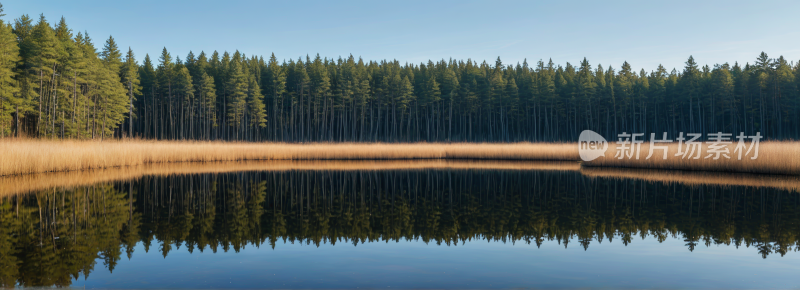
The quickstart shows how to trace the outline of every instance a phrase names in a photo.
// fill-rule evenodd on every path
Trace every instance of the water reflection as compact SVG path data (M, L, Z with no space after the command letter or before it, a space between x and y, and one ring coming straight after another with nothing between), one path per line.
M135 247L140 243L147 252L156 251L165 257L176 251L238 251L249 246L277 248L287 242L314 245L360 244L374 242L415 240L448 246L458 246L472 240L482 240L541 245L548 240L590 251L592 245L613 242L628 245L638 237L653 237L660 242L670 238L682 239L688 251L713 245L739 247L765 259L797 250L800 227L799 196L790 189L732 185L728 186L658 182L644 178L595 175L589 178L577 170L549 170L434 168L414 169L322 170L298 169L170 175L146 175L130 180L44 190L29 194L9 196L0 200L0 286L70 286L74 279L86 279L100 263L112 273L122 257L135 259Z
M105 182L126 181L152 175L164 176L209 173L223 173L253 171L327 170L348 171L443 169L481 169L504 170L574 171L580 170L580 164L575 162L541 161L456 160L429 159L431 160L280 160L258 161L194 162L148 164L137 166L104 168L100 169L7 176L0 176L0 197L5 197L17 194L61 187L65 188L90 185Z

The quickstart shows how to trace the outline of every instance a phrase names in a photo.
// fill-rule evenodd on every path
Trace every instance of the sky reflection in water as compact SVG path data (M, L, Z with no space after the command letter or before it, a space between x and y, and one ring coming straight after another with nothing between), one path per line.
M141 244L137 245L133 259L121 262L112 274L104 269L93 273L85 283L86 288L365 288L513 288L521 287L550 288L608 287L613 288L789 288L799 286L800 255L790 254L784 257L760 258L753 247L736 249L732 246L702 246L689 253L681 239L670 238L661 243L650 237L643 240L638 239L626 246L619 241L592 244L588 250L575 246L566 248L553 241L544 243L539 250L534 244L473 241L453 246L426 244L420 241L374 242L354 246L349 244L323 245L280 244L275 248L250 246L238 252L201 252L175 251L164 259L156 250L146 254ZM73 286L84 285L82 280Z
M129 181L112 181L47 190L0 199L0 263L0 281L3 285L111 288L573 288L603 286L613 288L791 288L800 286L798 243L800 227L799 195L790 187L698 185L699 178L680 176L673 182L659 182L651 171L642 179L629 172L622 177L588 175L556 166L533 170L445 168L322 170L292 169L261 171L144 175Z

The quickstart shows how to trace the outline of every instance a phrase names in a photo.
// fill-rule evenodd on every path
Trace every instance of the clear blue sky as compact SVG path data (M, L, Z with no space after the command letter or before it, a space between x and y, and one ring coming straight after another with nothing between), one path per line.
M660 62L669 69L681 67L690 54L701 64L752 62L762 50L772 57L785 56L788 60L800 61L800 1L632 1L608 3L601 1L560 1L553 3L526 1L287 1L283 2L255 1L43 1L33 0L1 1L4 5L6 22L27 13L36 20L41 12L53 23L63 16L74 31L88 31L98 47L112 34L121 48L131 47L140 61L148 52L155 60L163 47L182 58L189 52L236 51L268 57L273 51L280 60L319 53L322 57L360 56L367 60L396 59L402 62L418 62L451 58L494 61L499 55L506 64L552 58L557 64L576 63L586 56L594 67L599 63L617 68L626 60L636 69L654 70Z

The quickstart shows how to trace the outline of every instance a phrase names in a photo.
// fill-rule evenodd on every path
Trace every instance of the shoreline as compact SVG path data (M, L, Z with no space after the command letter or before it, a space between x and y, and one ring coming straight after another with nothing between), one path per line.
M678 143L665 143L657 146L666 146L667 159L663 159L664 150L659 149L654 147L652 158L646 159L650 151L650 144L646 142L641 144L639 159L635 157L619 159L615 157L619 145L611 141L603 157L581 164L585 167L610 168L625 168L671 170L676 170L706 172L723 172L782 175L800 175L800 141L768 141L759 143L758 155L756 159L751 159L756 153L742 154L742 161L736 152L736 142L732 142L726 145L722 145L721 150L727 149L729 158L721 156L715 161L713 156L707 157L715 154L709 154L709 143L703 142L699 144L701 154L691 154L692 156L682 157L681 150L687 148L685 144L679 149ZM747 149L751 143L745 143ZM683 150L684 154L689 150Z
M800 142L761 142L759 156L755 161L746 157L737 161L733 144L728 145L732 158L716 160L702 158L698 159L685 159L673 157L678 150L676 143L667 144L669 159L660 159L661 151L656 150L654 158L646 159L649 148L648 142L641 145L640 159L614 159L617 145L612 142L603 157L587 162L580 162L577 143L330 143L259 143L207 141L108 140L104 141L82 140L6 139L0 139L0 176L5 176L118 168L160 164L195 163L189 166L204 166L196 164L211 162L235 162L291 160L298 161L343 161L348 160L369 161L392 160L400 161L429 160L454 160L519 161L560 161L579 162L578 167L597 168L626 168L766 174L800 175ZM702 142L703 152L707 151L708 144Z
M148 164L136 166L5 176L0 176L0 199L26 193L52 189L60 190L97 184L129 181L148 176L194 175L199 174L221 174L235 172L250 172L254 171L275 172L300 171L387 171L464 170L525 171L530 170L569 173L577 173L585 177L596 179L636 180L650 183L673 184L677 183L693 186L710 185L723 186L766 187L800 193L800 176L721 172L688 171L678 170L623 168L582 167L580 163L572 161L534 161L464 160L430 159L428 160L289 160L206 162L200 163L170 163Z
M448 160L456 159L473 160L505 160L578 161L577 145L566 143L304 143L300 144L282 143L254 143L232 142L170 141L121 140L106 141L50 140L27 139L0 139L0 176L120 167L164 163L236 161L291 160Z

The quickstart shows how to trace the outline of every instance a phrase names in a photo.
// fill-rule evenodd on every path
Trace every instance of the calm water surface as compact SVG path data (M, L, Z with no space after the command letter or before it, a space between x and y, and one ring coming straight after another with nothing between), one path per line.
M800 255L797 251L800 231L800 195L788 190L746 186L688 185L606 177L587 177L576 171L457 169L395 169L387 170L296 170L155 176L70 188L61 188L0 198L0 287L64 286L94 288L567 288L598 287L629 288L800 288Z

